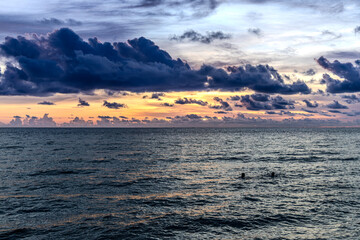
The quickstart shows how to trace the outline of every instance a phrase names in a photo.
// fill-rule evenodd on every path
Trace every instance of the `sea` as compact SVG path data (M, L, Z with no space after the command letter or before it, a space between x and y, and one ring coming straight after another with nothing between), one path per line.
M0 239L222 239L353 239L360 240L360 128L135 128L0 128Z

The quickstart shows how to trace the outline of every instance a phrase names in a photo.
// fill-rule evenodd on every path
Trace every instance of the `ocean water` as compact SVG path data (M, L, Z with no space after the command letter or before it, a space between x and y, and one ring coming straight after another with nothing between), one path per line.
M0 239L221 239L360 239L360 129L353 128L339 129L242 129L231 128L155 129L19 129L1 128L0 136ZM241 173L245 173L245 179L241 178ZM271 172L275 172L275 177L271 177Z

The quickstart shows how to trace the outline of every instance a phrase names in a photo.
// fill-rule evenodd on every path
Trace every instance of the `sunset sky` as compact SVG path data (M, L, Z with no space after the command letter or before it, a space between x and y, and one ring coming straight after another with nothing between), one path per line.
M14 0L0 2L0 126L166 126L360 126L360 53L359 49L360 31L360 1L312 0L154 0L65 1L49 0Z

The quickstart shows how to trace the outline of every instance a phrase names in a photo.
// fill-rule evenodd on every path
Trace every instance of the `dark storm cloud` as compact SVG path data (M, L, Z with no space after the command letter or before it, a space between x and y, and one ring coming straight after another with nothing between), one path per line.
M128 107L124 104L119 103L115 102L109 102L105 100L104 101L103 106L104 106L110 109L116 109L125 108Z
M261 110L271 110L272 108L272 106L270 104L262 102L255 101L248 95L244 95L246 96L242 96L241 103L249 110L256 110L254 111Z
M360 98L353 94L351 95L342 95L341 98L345 99L344 101L349 104L359 103L360 102Z
M270 100L270 95L264 94L260 94L261 93L257 94L252 94L251 97L253 100L262 102L266 102Z
M242 96L241 102L248 110L252 110L256 111L260 110L264 110L285 109L294 109L294 104L295 102L291 100L287 100L280 96L277 96L268 100L269 101L259 101L255 100L252 96L254 95L244 95L246 96Z
M199 42L207 44L209 44L215 40L221 40L230 39L232 35L228 34L224 34L224 33L220 31L212 32L207 32L206 35L203 35L193 30L188 30L181 35L179 36L175 35L169 39L179 41L188 40L194 42Z
M173 103L178 104L182 104L180 105L189 104L195 104L199 105L204 106L208 105L208 103L204 101L200 100L199 100L188 98L184 97L186 98L180 98L178 99Z
M312 104L312 102L308 100L303 100L304 104L305 103L307 107L312 108L317 108L319 106L317 102L315 100Z
M339 103L338 101L334 100L333 99L333 103L328 104L327 107L333 109L348 109L348 107Z
M311 93L311 89L303 82L299 80L290 84L286 84L283 78L273 67L266 65L260 65L254 66L247 64L248 65L237 67L228 67L227 70L231 73L227 76L226 72L221 69L216 69L209 66L204 67L199 71L206 71L213 79L213 81L208 81L216 88L217 85L222 86L222 89L233 90L240 90L240 86L246 87L255 91L265 93L270 93L291 94L300 93L307 94Z
M256 91L266 93L294 94L301 93L307 94L311 92L308 86L302 81L287 84L278 72L270 66L266 65L253 66L248 64L240 67L228 67L227 71L204 64L199 70L192 70L187 63L179 59L173 59L166 51L162 50L151 41L143 37L130 40L126 43L116 42L112 44L108 42L101 43L96 37L85 41L68 28L63 28L44 36L33 35L30 39L20 36L16 38L7 37L4 43L0 45L0 55L8 59L5 71L1 77L0 88L0 95L28 95L41 96L52 95L56 93L80 93L91 94L98 89L114 91L152 92L209 90L236 91L246 88Z
M42 105L55 105L55 103L47 101L42 101L44 102L40 102L37 104Z
M228 100L233 101L238 101L242 98L240 96L236 95L234 96L230 96L228 99Z
M287 100L280 96L277 96L271 99L271 103L274 109L285 109L289 108L290 109L294 109L294 104L295 102L291 100Z
M231 111L233 110L229 103L218 97L214 97L213 99L217 102L221 104L219 105L210 105L209 108L216 109L222 109L226 111Z
M356 92L360 91L360 67L355 65L355 66L351 63L342 63L336 60L332 63L325 58L321 56L317 61L320 66L336 75L345 80L341 81L333 78L330 75L326 74L323 75L322 83L326 83L328 92L334 93Z
M83 107L86 106L90 106L90 105L87 101L83 100L80 98L78 100L79 102L77 106Z

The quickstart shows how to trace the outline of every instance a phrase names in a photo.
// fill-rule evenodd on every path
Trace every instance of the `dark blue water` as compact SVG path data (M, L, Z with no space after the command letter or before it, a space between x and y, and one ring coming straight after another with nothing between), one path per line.
M0 239L230 239L360 239L360 129L0 129ZM244 180L240 177L242 172L246 174ZM275 177L271 177L271 172L275 172Z

